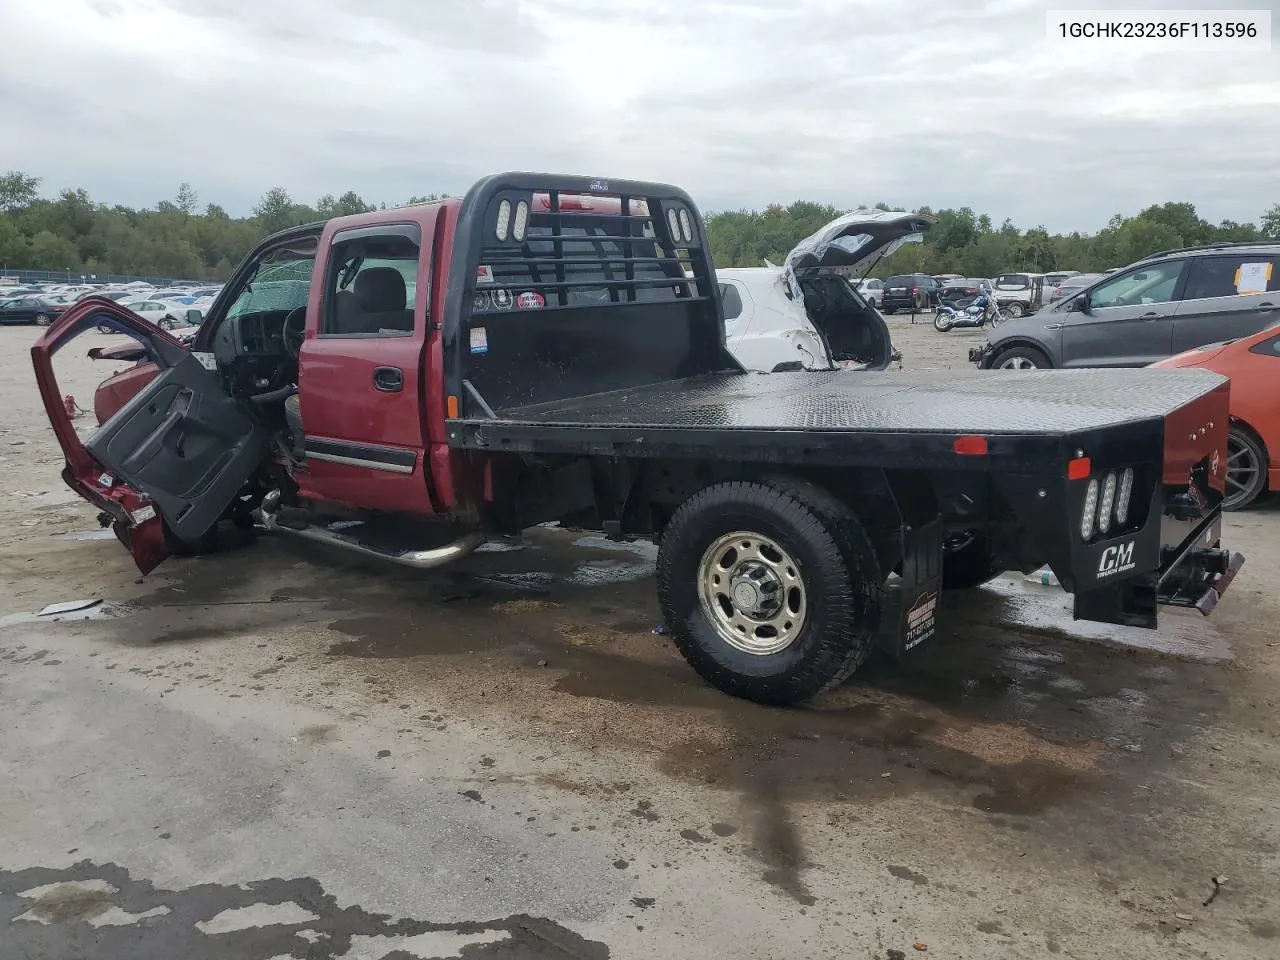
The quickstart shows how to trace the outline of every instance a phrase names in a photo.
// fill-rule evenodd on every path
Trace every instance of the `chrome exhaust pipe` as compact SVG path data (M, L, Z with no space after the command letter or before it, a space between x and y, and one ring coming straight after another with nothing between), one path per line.
M269 531L279 532L352 551L364 556L391 562L421 570L436 568L473 553L488 539L483 533L471 533L441 547L424 550L406 550L402 551L384 550L369 546L353 537L323 527L311 526L301 529L283 525L278 522L277 511L260 510L259 515L260 524Z

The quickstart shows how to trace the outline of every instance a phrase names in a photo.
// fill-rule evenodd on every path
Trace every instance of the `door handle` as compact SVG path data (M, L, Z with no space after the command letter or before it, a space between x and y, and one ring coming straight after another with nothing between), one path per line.
M1161 317L1165 315L1158 312L1149 312L1142 315L1141 319L1156 319Z
M1275 305L1270 302L1264 302L1257 305L1256 309L1260 312L1264 312L1275 309Z
M403 387L403 371L397 367L384 366L375 368L373 372L373 387L382 392L400 392Z

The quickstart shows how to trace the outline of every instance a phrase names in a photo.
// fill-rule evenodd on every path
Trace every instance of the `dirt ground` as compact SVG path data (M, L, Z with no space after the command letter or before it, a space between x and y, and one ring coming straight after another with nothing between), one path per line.
M145 579L58 478L61 460L34 389L27 349L37 330L0 327L0 690L7 720L0 744L0 944L3 957L183 958L632 957L1260 958L1280 956L1280 633L1276 633L1280 518L1273 504L1227 518L1225 536L1249 561L1213 618L1172 611L1157 633L1072 623L1064 593L1011 576L946 602L941 633L903 663L875 661L844 686L803 709L767 709L731 699L703 686L656 627L651 548L542 528L430 575L359 562L287 539L265 538L203 558L170 561ZM889 320L906 369L961 368L981 332L943 333L897 316ZM109 339L93 332L59 363L60 384L84 407L112 365L83 358L83 348ZM48 603L100 599L88 611L36 617Z

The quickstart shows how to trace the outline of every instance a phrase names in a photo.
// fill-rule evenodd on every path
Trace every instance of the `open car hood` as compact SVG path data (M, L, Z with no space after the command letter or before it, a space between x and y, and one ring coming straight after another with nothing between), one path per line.
M821 273L835 273L849 277L879 258L889 255L904 243L921 241L924 232L932 226L932 219L921 215L902 212L872 211L846 214L832 221L813 234L800 241L789 253L785 265L788 278Z

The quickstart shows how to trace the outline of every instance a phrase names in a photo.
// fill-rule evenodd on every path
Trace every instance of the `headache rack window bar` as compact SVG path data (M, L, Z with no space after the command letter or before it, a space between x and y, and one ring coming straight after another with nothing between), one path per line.
M495 274L495 283L523 289L560 289L616 287L623 288L655 288L693 285L699 282L694 278L687 277L641 278L629 280L623 278L611 279L594 278L577 280L550 281L522 278L505 278ZM490 285L486 284L476 288L479 293L485 291Z
M634 306L638 304L649 306L667 304L686 304L712 301L711 296L695 295L664 301L604 301L561 305L557 304L549 304L535 312L543 313L553 311L594 310L606 309L615 306ZM529 312L516 309L486 309L484 310L472 310L469 316L478 317L511 316Z
M653 263L683 267L689 264L689 261L673 257L615 256L601 257L582 255L555 258L551 257L536 257L486 256L482 250L481 262L487 266L510 265L553 265L559 263L567 265L581 264L586 265L602 264ZM565 238L566 242L572 242L572 238ZM587 241L588 237L581 240Z

